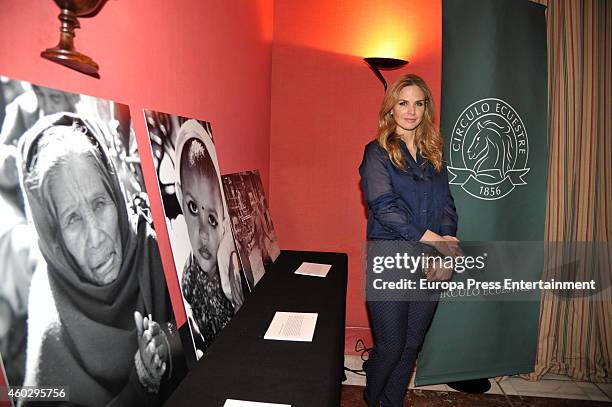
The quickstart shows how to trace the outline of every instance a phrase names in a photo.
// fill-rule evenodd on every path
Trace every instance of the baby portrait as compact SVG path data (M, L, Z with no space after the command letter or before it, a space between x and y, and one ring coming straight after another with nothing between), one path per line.
M247 285L243 277L242 269L233 236L209 123L145 110L152 148L176 271L196 359L200 358L242 305Z

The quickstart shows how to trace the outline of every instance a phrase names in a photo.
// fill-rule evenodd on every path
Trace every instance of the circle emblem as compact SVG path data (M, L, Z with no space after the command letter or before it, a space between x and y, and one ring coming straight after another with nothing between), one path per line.
M527 131L521 118L514 108L505 101L495 98L485 98L477 101L468 106L458 117L453 128L450 144L450 163L448 170L450 176L449 184L460 185L464 191L478 199L489 200L497 200L509 195L517 185L527 185L523 177L531 170L527 167L529 150Z

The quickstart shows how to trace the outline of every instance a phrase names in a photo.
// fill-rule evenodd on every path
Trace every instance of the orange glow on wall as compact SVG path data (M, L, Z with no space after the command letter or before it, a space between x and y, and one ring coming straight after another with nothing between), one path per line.
M407 60L409 55L413 54L408 36L402 36L397 34L398 31L396 27L385 27L385 29L380 30L373 35L371 40L366 43L356 51L357 54L365 57L383 57Z
M370 343L363 287L363 251L367 218L367 210L360 190L358 169L366 143L374 138L378 121L377 114L383 94L383 88L362 57L388 57L408 60L410 64L382 74L390 85L399 75L410 72L422 76L430 86L435 103L439 106L441 84L442 0L274 0L274 33L272 75L270 163L271 211L281 247L318 251L335 251L349 253L349 267L346 309L347 337L346 352L351 352L358 337Z
M282 17L290 19L294 24L290 27L284 27L283 32L275 32L275 41L287 45L301 46L318 50L361 57L387 57L412 60L420 55L429 53L430 49L440 46L440 37L430 37L433 24L440 24L439 17L441 10L441 1L385 0L387 1L354 0L350 1L318 1L314 7L312 2L290 2L290 7L283 8L283 12L291 14Z

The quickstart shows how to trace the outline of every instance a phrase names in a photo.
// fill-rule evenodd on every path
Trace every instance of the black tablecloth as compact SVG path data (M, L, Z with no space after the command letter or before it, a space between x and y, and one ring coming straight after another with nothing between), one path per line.
M167 402L165 406L222 406L227 398L263 402L289 404L293 407L316 407L339 406L343 366L346 286L347 282L348 259L346 254L317 252L283 251L249 296L243 306L221 333L195 367L186 377ZM264 335L276 311L299 312L314 312L319 313L312 342L294 342L263 340ZM292 274L304 262L333 264L326 278L304 276Z

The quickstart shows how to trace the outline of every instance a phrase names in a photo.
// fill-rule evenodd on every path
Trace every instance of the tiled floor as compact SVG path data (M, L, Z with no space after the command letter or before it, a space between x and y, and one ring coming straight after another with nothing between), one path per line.
M612 403L612 383L605 384L576 381L565 376L553 375L545 375L543 379L536 382L532 382L516 377L508 377L498 383L490 378L491 388L487 393L492 397L484 396L489 404L494 406L501 402L499 405L528 406L526 402L531 397L536 397L552 399L557 399L554 405L572 405L572 400L582 400L596 402L605 402ZM414 375L408 388L415 391L409 393L410 397L427 398L426 391L446 392L460 394L444 384L414 387ZM346 371L347 379L343 384L357 386L365 386L365 377ZM345 367L355 370L360 370L363 362L359 356L345 355ZM457 405L470 405L469 400L464 400L466 404L460 401ZM580 403L580 405L589 405L590 403ZM567 400L562 402L561 398Z
M610 402L604 402L585 400L551 398L490 394L469 394L454 392L427 390L420 390L415 389L408 390L404 404L405 407L515 407L610 407ZM341 407L366 407L362 397L362 391L363 387L358 386L342 385Z

